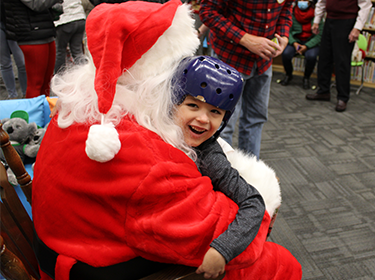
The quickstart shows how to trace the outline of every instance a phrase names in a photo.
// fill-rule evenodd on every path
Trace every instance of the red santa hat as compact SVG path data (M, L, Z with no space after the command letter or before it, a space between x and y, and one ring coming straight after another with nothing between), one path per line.
M172 24L177 10L182 4L180 0L171 0L165 4L137 1L130 1L119 4L103 4L99 5L92 10L89 15L86 22L86 31L88 48L92 56L96 68L95 79L95 88L98 98L98 106L99 112L102 113L102 124L91 126L86 144L86 152L89 158L101 162L105 162L111 160L119 150L121 146L117 132L112 124L105 123L105 115L110 109L113 103L116 91L116 83L121 74L131 68L145 53L149 51ZM176 59L167 52L164 59Z

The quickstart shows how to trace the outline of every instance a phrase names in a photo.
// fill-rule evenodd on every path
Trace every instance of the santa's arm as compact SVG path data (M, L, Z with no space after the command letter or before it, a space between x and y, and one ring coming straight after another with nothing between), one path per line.
M222 193L213 191L210 178L201 176L195 165L181 165L173 163L162 163L153 167L150 173L132 197L132 201L128 205L128 214L126 228L129 229L129 234L126 238L128 244L136 254L148 259L161 262L176 263L198 267L202 262L204 256L208 249L211 242L227 229L228 225L234 220L238 207L234 202ZM262 252L268 230L270 218L266 212L256 237L244 252L228 263L227 269L236 269L248 266L257 260Z

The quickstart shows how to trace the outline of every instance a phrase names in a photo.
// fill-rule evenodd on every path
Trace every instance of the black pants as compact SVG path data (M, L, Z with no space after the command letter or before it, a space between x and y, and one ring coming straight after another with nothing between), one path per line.
M64 24L56 27L56 60L54 72L56 73L65 65L67 53L67 48L69 44L70 52L74 60L74 63L78 64L85 63L86 61L83 56L82 42L85 30L85 20L81 19Z
M105 267L94 267L79 261L75 264L73 266L70 272L70 280L77 280L136 280L145 277L170 266L169 264L154 262L138 257L125 262ZM55 267L58 254L41 241L34 230L33 247L41 270L55 280Z
M327 18L324 26L319 53L318 72L318 88L319 86L318 94L326 94L330 93L331 77L335 68L337 96L337 99L346 102L350 99L350 81L351 59L352 51L354 47L354 42L349 44L349 35L354 26L356 19L331 19Z

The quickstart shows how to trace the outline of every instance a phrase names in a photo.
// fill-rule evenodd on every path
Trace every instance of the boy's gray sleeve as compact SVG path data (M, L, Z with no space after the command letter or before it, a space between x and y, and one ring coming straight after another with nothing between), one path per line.
M243 252L256 236L260 227L265 211L265 207L263 199L257 190L252 186L247 183L231 165L219 144L215 141L207 145L202 146L197 149L198 160L197 163L202 175L210 177L215 190L222 192L234 201L238 205L239 209L235 219L228 227L228 229L224 232L209 245L221 253L228 262Z

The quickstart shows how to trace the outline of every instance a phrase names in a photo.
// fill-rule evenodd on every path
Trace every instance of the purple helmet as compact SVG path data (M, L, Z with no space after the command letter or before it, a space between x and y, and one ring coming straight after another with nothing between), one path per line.
M226 125L229 119L233 113L236 105L241 95L243 83L243 79L238 71L216 58L208 56L194 56L185 58L181 61L172 80L174 104L181 104L187 95L190 95L196 97L200 100L227 111L223 119L223 123L216 134L218 135Z

